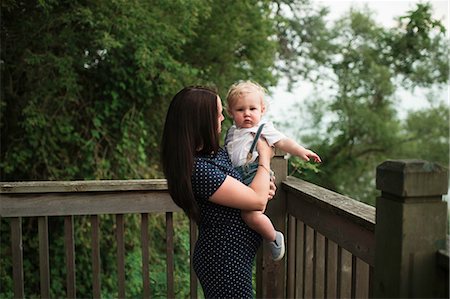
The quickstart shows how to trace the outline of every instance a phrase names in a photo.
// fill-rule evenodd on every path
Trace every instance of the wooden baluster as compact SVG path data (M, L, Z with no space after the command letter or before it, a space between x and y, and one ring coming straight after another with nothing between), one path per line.
M352 268L352 254L346 250L342 248L341 249L341 257L340 280L340 298L350 298L351 296L352 272L351 274Z
M314 237L315 241L314 258L314 298L324 298L325 292L325 237L316 231L315 232Z
M173 212L166 212L166 247L167 269L167 273L166 271L167 279L167 298L175 298L174 291L174 254L173 231Z
M338 247L336 243L328 239L326 241L326 298L337 298L338 296Z
M92 276L93 298L101 298L101 274L100 269L101 265L100 252L100 237L99 216L97 215L91 215L92 241Z
M64 221L64 228L65 232L64 237L65 242L66 270L66 278L67 298L76 298L76 285L75 262L75 248L74 235L73 216L65 216Z
M304 298L314 298L313 289L313 273L314 243L313 235L314 233L312 228L306 225L305 236L305 249L304 256L305 254L304 275Z
M295 242L296 246L296 272L295 287L296 285L295 294L295 298L304 298L304 275L305 271L304 267L305 263L305 248L306 244L305 239L305 233L306 227L302 221L297 220L296 227L296 238Z
M296 270L297 272L296 265L296 253L295 246L296 226L296 222L295 217L288 215L288 232L286 241L287 245L287 298L295 298L295 286Z
M142 268L143 290L143 298L150 298L150 288L149 265L149 245L148 222L149 224L148 217L148 213L141 213L141 239L142 261Z
M49 260L49 256L48 233L48 219L46 215L42 217L38 217L38 223L39 245L39 257L40 279L40 284L41 298L50 298L50 281Z
M21 217L12 217L11 220L11 238L12 252L13 272L14 294L14 298L24 298L24 285L23 262L22 223Z
M116 230L117 252L117 261L118 283L118 294L119 298L126 298L125 285L125 257L124 234L124 218L123 214L116 214Z
M354 268L355 272L352 274L354 278L354 282L352 281L352 290L354 290L354 298L369 298L369 281L370 277L369 275L370 269L368 264L364 262L360 259L354 256L354 264L357 264Z

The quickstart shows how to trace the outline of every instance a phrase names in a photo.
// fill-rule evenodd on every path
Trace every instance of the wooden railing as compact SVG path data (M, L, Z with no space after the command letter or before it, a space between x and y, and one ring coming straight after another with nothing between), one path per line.
M375 208L307 182L288 177L282 183L286 204L288 249L285 293L280 291L276 297L299 298L408 298L412 297L429 298L448 298L449 293L448 240L448 212L447 203L442 200L442 195L448 193L448 170L436 164L417 160L384 161L377 169L376 185L381 194L377 199Z
M377 187L381 192L376 209L347 197L291 177L286 177L286 162L281 155L274 159L272 166L277 174L278 189L276 197L269 205L267 212L277 228L284 231L287 237L287 255L283 262L273 263L263 246L257 257L257 298L342 298L397 297L448 297L448 248L445 241L447 233L447 204L441 200L448 187L448 171L440 167L421 161L392 161L384 163L377 169ZM14 282L14 298L30 297L24 291L25 282L23 273L22 218L38 217L40 296L45 299L50 296L51 278L49 268L48 217L64 217L64 239L66 271L66 298L77 298L76 286L74 232L73 218L79 215L89 215L91 229L92 297L101 298L100 234L99 215L105 214L114 215L117 250L117 279L118 297L126 299L125 254L124 236L126 229L124 214L140 214L142 263L142 297L150 297L148 218L152 213L166 213L166 259L167 297L176 298L174 287L174 237L173 212L181 212L168 195L165 180L133 180L125 181L33 182L1 183L0 213L2 220L9 222L11 229L11 250L1 252L3 260L5 252L12 252L12 275ZM194 272L190 266L190 297L196 299L198 286ZM190 224L190 241L191 255L196 236L196 226Z
M126 298L125 287L125 244L124 239L125 233L124 214L141 214L140 225L141 229L140 236L142 256L142 281L143 297L150 297L148 219L150 213L165 213L166 217L167 297L175 298L174 287L174 275L173 212L180 212L179 208L175 205L168 194L166 180L129 180L125 181L87 181L65 182L33 182L1 183L1 197L0 214L3 220L9 220L11 228L11 247L15 298L23 298L31 295L24 293L24 285L22 235L22 218L31 217L38 217L40 293L41 298L49 298L51 279L50 275L49 254L48 217L64 216L64 240L66 271L66 296L71 299L76 297L75 249L74 242L74 216L85 215L90 216L90 221L92 244L92 297L101 298L100 228L99 215L115 215L115 230L117 246L117 286L119 298ZM192 298L196 296L197 285L196 279L191 279ZM195 227L191 224L191 245L195 242L196 234Z
M370 293L370 284L374 265L375 233L375 208L307 182L292 178L288 178L283 184L283 188L286 192L287 199L288 223L287 298L368 298Z

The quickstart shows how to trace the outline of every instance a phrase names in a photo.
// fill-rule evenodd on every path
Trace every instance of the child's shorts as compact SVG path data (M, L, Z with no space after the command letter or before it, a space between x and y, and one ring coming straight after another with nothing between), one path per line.
M244 184L248 185L252 182L254 177L255 177L258 167L259 163L257 159L255 162L250 163L237 167L234 168L241 174L243 181ZM271 171L270 175L271 177L273 176L273 172Z

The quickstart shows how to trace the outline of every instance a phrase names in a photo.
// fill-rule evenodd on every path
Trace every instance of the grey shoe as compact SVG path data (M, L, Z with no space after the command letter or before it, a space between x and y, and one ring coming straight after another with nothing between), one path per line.
M276 234L275 241L271 242L268 243L269 248L272 256L273 261L278 261L282 259L284 256L285 252L285 248L284 237L282 233L276 230Z

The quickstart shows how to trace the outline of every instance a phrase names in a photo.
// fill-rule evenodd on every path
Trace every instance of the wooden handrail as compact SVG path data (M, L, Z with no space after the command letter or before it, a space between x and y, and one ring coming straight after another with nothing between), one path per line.
M64 182L59 181L31 182L0 183L0 192L1 196L0 215L2 217L60 216L79 215L119 214L138 213L167 212L177 212L182 210L175 205L167 191L166 180L158 179L159 180L101 181L86 181ZM92 200L95 196L96 200Z
M135 180L106 180L72 181L34 181L12 182L0 182L0 194L38 193L55 193L78 192L92 192L96 191L101 192L128 191L132 191L147 190L145 191L167 190L167 183L166 179L139 179Z
M141 214L141 247L143 259L142 267L143 275L143 296L147 299L150 295L148 271L148 213L165 213L167 241L166 251L167 261L168 296L174 298L174 261L173 226L172 213L182 211L179 207L174 204L168 193L166 179L150 180L76 181L71 182L59 181L25 182L0 182L0 216L5 219L10 218L13 268L14 296L20 298L25 297L24 288L23 258L22 247L22 217L37 217L39 226L39 234L40 288L42 297L49 297L50 287L48 222L47 217L56 216L64 216L64 241L67 273L66 282L66 292L68 298L76 297L75 253L73 227L73 215L91 215L92 243L92 296L98 299L101 295L100 277L101 273L100 246L100 230L99 215L104 214L115 215L116 227L115 231L117 245L118 297L125 297L125 245L124 241L125 231L124 214ZM195 240L190 240L192 245Z

